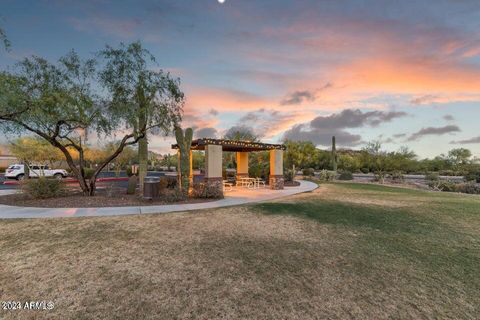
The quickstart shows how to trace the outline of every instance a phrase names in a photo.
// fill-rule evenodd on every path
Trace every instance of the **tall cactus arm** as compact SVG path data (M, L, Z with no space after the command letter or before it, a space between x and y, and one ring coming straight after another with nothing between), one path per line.
M191 128L187 128L185 131L184 144L185 142L186 149L190 150L191 145L193 137L193 129Z
M180 152L180 157L179 161L180 167L180 174L181 186L185 193L189 188L189 178L190 174L189 170L190 166L190 152L191 144L193 137L193 128L188 128L184 131L179 127L175 127L175 135Z
M177 143L181 151L183 150L181 150L184 145L184 140L183 131L180 127L176 127L175 130L175 135Z

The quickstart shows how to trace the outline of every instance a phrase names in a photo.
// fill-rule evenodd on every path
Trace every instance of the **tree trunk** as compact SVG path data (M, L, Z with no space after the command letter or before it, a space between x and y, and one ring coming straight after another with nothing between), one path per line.
M122 140L119 146L116 151L103 162L98 167L90 180L88 188L88 194L89 196L93 196L95 195L96 187L96 181L99 174L111 161L115 160L118 155L123 151L124 147L128 144L132 144L137 142L143 137L137 137L133 142L129 143L127 143L128 139L132 138L134 136L132 135L126 135Z
M138 174L139 180L140 192L143 193L143 188L144 180L147 174L148 154L148 142L147 138L146 133L138 142L138 149L139 167ZM138 129L145 128L147 121L146 108L144 104L145 102L142 97L139 108ZM143 91L139 96L143 97Z
M148 142L146 137L143 138L138 141L138 148L139 166L138 175L139 177L140 191L143 192L143 183L145 178L147 174L148 151Z
M95 195L96 187L96 178L98 177L94 176L96 177L92 177L89 182L89 191L88 196L93 196Z
M24 179L29 179L30 177L30 168L29 163L28 161L24 161Z

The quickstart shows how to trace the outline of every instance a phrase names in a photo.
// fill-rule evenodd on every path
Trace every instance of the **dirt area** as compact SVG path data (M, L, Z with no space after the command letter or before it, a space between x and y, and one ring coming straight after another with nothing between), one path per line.
M308 319L316 312L323 316L334 315L337 311L318 308L335 302L335 291L342 287L344 291L354 280L338 282L336 273L331 266L341 264L347 254L344 249L352 245L350 239L336 239L335 231L291 217L253 215L247 208L220 209L210 213L153 215L124 218L69 219L22 221L22 226L15 224L0 224L0 248L13 248L10 244L20 241L22 250L3 252L0 261L2 265L0 299L11 297L22 300L39 297L56 303L52 312L21 311L16 313L0 311L0 317L7 319L280 319Z
M107 195L106 190L98 190L96 195L92 197L87 197L78 192L69 192L67 196L47 199L33 199L24 194L16 194L0 196L0 204L15 206L32 207L59 208L83 208L106 207L148 206L152 205L180 204L197 203L212 201L212 199L197 199L189 198L185 200L176 200L172 192L161 195L159 199L151 200L144 199L139 195L127 195L124 190L113 195Z

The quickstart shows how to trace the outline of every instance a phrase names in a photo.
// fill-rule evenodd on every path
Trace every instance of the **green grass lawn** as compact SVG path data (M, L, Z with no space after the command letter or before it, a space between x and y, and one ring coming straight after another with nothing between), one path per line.
M314 192L298 195L272 202L246 206L186 213L118 217L0 221L0 300L53 300L56 308L48 312L18 311L0 311L0 319L169 319L173 318L282 319L352 318L359 319L477 319L480 312L480 196L439 193L366 184L339 183L323 184Z
M258 204L257 208L261 213L271 214L292 215L330 226L342 235L350 231L357 239L349 250L350 272L357 274L359 279L369 282L368 289L379 288L378 295L394 293L399 294L396 309L391 315L403 318L410 313L427 317L478 318L480 309L480 197L422 191L410 189L351 183L327 185L328 192L305 197L301 201Z

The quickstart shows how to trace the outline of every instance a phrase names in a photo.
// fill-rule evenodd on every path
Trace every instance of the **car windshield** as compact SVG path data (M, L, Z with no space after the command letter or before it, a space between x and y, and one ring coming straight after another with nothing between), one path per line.
M12 165L8 167L8 169L17 170L21 169L20 168L19 166Z

